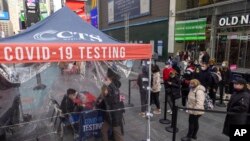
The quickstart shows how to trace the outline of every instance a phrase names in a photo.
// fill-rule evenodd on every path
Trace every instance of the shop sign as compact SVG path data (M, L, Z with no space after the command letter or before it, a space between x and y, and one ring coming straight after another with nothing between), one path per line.
M219 25L220 27L227 26L243 25L250 24L250 22L249 15L242 15L240 16L224 17L220 18L219 21Z
M176 21L175 30L175 41L198 40L205 40L206 38L206 29L207 23L206 25L207 19L205 18L202 18L193 20L180 21Z

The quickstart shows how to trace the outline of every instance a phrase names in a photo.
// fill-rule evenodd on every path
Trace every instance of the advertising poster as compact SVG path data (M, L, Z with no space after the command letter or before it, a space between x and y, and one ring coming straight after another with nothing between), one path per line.
M108 22L111 23L117 22L124 21L125 17L125 15L129 14L129 19L137 18L142 16L149 15L150 13L150 0L109 0L108 7L108 15L109 19Z
M9 12L7 0L0 0L0 20L9 20Z
M26 20L27 27L29 27L34 24L40 21L40 11L39 4L39 0L26 0L25 3L26 10L27 22Z

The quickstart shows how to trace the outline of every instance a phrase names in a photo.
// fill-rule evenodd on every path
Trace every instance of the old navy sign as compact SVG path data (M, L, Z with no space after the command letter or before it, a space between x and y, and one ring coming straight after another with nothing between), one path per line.
M219 25L220 27L227 26L243 25L250 24L250 15L243 15L241 16L237 16L227 17L223 17L219 19Z

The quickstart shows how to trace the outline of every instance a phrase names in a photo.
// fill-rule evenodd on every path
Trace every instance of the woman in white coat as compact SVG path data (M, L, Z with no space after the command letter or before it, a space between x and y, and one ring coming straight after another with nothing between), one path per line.
M196 79L192 79L190 82L190 91L188 97L187 108L193 109L197 109L204 110L205 92L205 87L199 84L201 83ZM182 138L182 141L191 141L191 139L197 139L197 135L199 127L199 118L205 113L202 111L197 111L190 110L186 111L189 113L189 127L188 132L186 137Z

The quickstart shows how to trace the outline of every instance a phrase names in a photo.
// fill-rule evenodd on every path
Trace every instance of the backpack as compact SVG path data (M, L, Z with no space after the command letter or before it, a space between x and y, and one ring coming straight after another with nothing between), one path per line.
M219 84L220 80L218 75L216 73L212 72L211 71L211 75L213 80L215 84Z
M214 109L213 101L212 100L209 95L205 92L204 91L205 95L204 108L206 110L210 110ZM195 93L195 99L196 97L197 90Z

